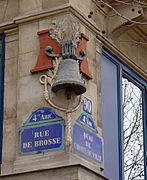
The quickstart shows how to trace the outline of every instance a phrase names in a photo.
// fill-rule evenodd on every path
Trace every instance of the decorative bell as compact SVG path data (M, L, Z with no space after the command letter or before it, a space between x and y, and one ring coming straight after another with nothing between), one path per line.
M77 95L84 94L82 93L86 92L86 88L84 82L81 77L80 73L78 60L82 60L85 59L86 55L85 51L82 50L81 53L80 57L77 57L77 44L73 41L72 40L68 41L62 42L62 54L63 60L60 61L57 77L55 81L52 86L52 90L53 92L57 92L58 90L65 89L65 92L68 100L69 98L70 100L72 91ZM53 50L49 47L46 47L46 54L49 55L48 52L54 56L56 55L50 51L52 51ZM59 56L58 54L57 56ZM48 49L50 50L47 50Z

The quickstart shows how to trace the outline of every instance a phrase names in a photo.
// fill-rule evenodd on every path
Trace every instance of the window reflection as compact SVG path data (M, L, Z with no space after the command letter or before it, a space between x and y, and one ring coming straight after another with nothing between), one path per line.
M124 153L124 179L127 180L144 180L144 156L143 135L143 123L142 102L142 91L135 85L127 79L126 78L122 78L122 84L123 104L123 137L124 145L123 143Z

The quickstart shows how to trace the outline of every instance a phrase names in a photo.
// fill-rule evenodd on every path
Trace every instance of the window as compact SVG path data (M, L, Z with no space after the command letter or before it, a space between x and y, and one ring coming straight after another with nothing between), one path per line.
M0 165L2 162L2 142L3 126L3 102L4 86L4 69L5 53L5 38L4 34L0 34Z
M104 175L112 180L142 180L146 179L146 159L145 155L147 143L146 142L146 127L147 129L146 120L146 82L121 63L121 62L114 57L105 50L103 48L102 59L102 122L102 127L104 142Z
M129 81L127 77L123 76L122 81L122 94L123 116L122 114L123 122L123 143L124 159L124 178L127 179L138 179L144 179L144 153L143 132L143 110L142 97L142 93L141 89L134 84L133 82Z

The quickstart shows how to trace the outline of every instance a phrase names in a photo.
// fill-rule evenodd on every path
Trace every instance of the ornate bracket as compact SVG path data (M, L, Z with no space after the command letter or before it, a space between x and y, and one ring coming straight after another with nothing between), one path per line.
M40 54L38 55L37 62L34 68L30 70L32 74L33 73L34 73L50 69L53 69L53 58L61 56L62 53L62 58L66 57L62 51L62 44L63 42L65 43L66 41L58 42L52 39L51 34L50 36L49 30L42 30L44 31L39 31L37 34L39 35L40 41ZM86 56L87 48L87 41L89 40L87 36L85 36L82 32L80 39L80 41L77 45L77 41L74 39L73 43L74 42L76 42L77 50L77 53L75 57L73 58L76 60L80 60L80 72L88 79L92 79L92 75L89 73L88 64ZM48 49L47 46L50 46Z
M53 53L53 49L52 46L47 46L45 49L45 53L47 56L55 58L56 57L60 57L61 55L62 54L57 54Z
M45 54L50 57L54 57L53 58L62 56L63 59L69 59L69 58L71 59L83 61L86 57L86 53L85 50L82 49L80 52L80 56L78 58L77 55L77 45L74 41L71 40L67 41L61 42L62 52L61 54L55 54L53 51L53 50L52 46L47 46L45 49Z
M78 60L82 61L86 58L86 54L85 50L81 50L80 53L80 57L78 57Z

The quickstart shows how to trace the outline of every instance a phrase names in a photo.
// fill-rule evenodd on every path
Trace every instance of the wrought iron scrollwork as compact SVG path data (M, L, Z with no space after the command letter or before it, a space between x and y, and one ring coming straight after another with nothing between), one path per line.
M51 46L47 46L45 49L45 54L50 57L54 57L53 58L62 56L63 59L67 59L70 58L70 59L83 61L86 57L86 52L83 50L81 50L80 55L81 56L77 57L77 45L74 41L70 40L69 41L65 41L61 43L62 47L62 53L60 54L56 54L53 52L53 48Z
M52 46L47 46L45 49L45 54L50 57L55 57L53 58L58 57L62 56L60 55L62 54L55 54L53 51L53 50Z

